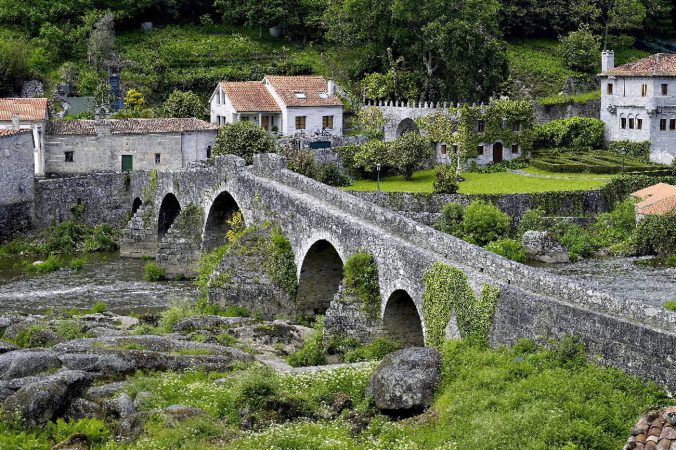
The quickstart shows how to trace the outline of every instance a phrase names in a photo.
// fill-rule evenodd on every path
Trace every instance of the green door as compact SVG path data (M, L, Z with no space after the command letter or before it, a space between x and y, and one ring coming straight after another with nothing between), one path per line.
M133 169L133 156L131 155L122 155L122 171L132 171Z

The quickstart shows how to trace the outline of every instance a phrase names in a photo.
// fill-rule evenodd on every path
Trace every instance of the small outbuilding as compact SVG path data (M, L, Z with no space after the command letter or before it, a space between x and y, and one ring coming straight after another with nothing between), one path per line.
M639 220L646 215L661 215L671 213L676 213L676 186L665 183L659 183L629 194L638 201L635 205L637 220Z

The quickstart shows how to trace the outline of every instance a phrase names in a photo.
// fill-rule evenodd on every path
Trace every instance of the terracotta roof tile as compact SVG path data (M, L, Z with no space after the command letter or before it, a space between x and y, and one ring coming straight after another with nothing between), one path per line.
M658 450L674 448L676 444L676 434L673 429L676 424L676 407L663 408L665 409L654 409L649 411L641 417L637 423L632 429L626 444L623 450L629 450L642 448L646 449L653 448Z
M14 136L15 135L24 133L28 133L32 130L26 129L0 129L0 137Z
M111 125L111 134L139 134L162 133L178 133L196 131L217 130L218 126L196 118L160 118L156 119L114 119L106 121ZM54 135L96 135L95 120L67 120L65 121L51 121L48 128L48 133Z
M269 83L280 97L286 106L293 107L318 106L343 106L341 101L336 95L328 96L328 83L322 76L266 76L264 81ZM304 94L304 98L300 96L295 94Z
M622 65L608 71L608 75L633 76L676 76L676 54L662 53L658 53L645 58Z
M669 193L676 193L676 187L666 183L661 182L656 184L642 189L637 191L630 194L632 196L643 200L647 198L655 195L659 195L664 192Z
M641 200L635 206L637 212L642 215L651 214L664 214L672 211L676 211L676 187L666 183L659 183L652 186L642 189L630 195Z
M0 98L0 121L11 121L13 116L18 116L23 121L42 121L46 119L47 113L47 98Z
M228 82L222 81L221 85L224 91L232 103L236 111L241 112L282 112L280 107L262 82L257 81L235 82Z

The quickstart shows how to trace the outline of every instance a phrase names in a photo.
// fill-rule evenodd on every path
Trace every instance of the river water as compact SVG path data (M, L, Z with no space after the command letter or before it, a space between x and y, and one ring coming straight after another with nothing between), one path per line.
M667 300L676 299L676 268L654 267L636 263L642 258L612 257L582 259L575 263L550 265L542 263L532 263L528 265L539 267L551 273L570 277L595 284L601 290L620 296L638 299L655 306L662 306Z
M99 300L107 304L109 310L120 313L156 311L165 308L173 299L180 298L196 299L198 294L191 281L174 281L148 282L143 279L145 261L141 259L120 258L118 253L87 254L88 263L78 272L65 268L43 275L31 274L21 267L24 262L18 260L0 259L0 313L15 312L34 313L43 312L47 309L72 308L84 309L89 308Z
M89 261L80 272L66 268L44 275L29 273L20 266L24 263L17 260L0 259L0 313L14 312L37 313L48 309L71 308L86 309L98 301L106 303L109 310L120 313L153 311L163 309L174 299L181 298L197 299L198 293L190 281L176 281L148 282L143 279L145 261L140 259L120 258L117 253L86 255ZM669 299L676 299L676 268L657 268L635 264L636 258L624 258L609 257L583 260L576 263L556 265L536 264L549 272L594 283L599 289L615 294L640 299L651 305L660 306Z

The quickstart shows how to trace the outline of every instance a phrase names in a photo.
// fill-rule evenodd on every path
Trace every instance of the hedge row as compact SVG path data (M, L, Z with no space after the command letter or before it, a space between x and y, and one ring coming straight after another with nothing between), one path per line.
M565 149L554 149L541 153L530 161L532 165L543 170L555 172L586 172L604 174L620 173L622 169L622 156L615 152L608 151L578 152ZM627 156L624 160L625 172L636 173L645 173L657 175L661 174L668 175L673 170L669 167L647 163L638 158Z

